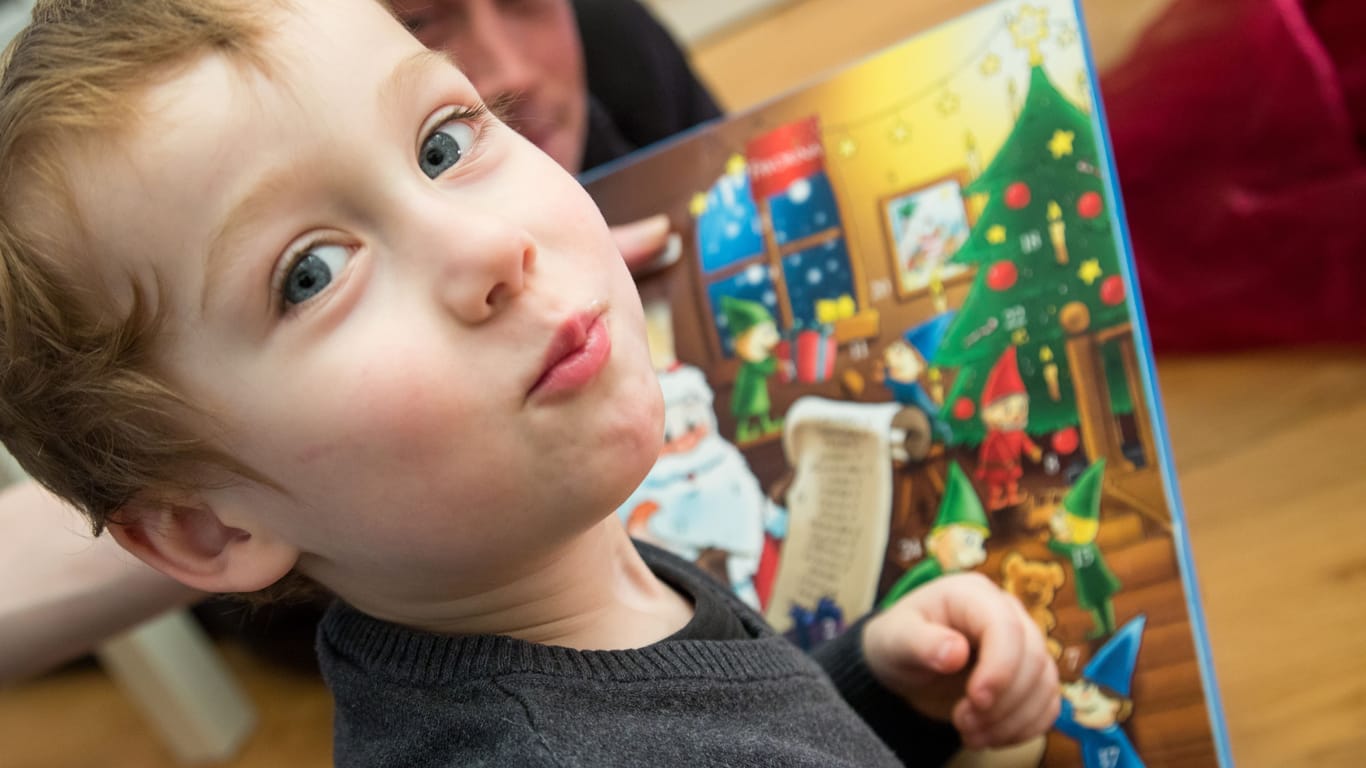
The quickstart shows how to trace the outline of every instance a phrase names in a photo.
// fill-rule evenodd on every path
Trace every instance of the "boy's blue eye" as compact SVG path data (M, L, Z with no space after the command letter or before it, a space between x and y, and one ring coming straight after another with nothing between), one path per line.
M310 248L294 261L285 277L281 291L282 299L287 306L300 304L323 291L335 278L345 265L350 250L340 245L319 245Z
M440 126L424 140L419 152L419 164L423 172L430 178L435 179L459 162L471 148L474 138L474 131L470 124L463 120L453 120Z

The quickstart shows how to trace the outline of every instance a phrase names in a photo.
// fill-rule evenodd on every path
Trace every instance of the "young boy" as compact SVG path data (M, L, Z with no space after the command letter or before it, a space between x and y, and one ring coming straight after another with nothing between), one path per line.
M935 761L954 745L926 716L952 721L969 746L1011 743L1039 734L1058 713L1057 673L1019 604L981 578L941 578L821 649L818 667L692 566L629 540L613 511L647 472L660 447L662 409L634 287L599 213L572 177L491 116L458 68L422 47L371 0L52 0L10 50L0 90L0 361L0 425L6 443L33 476L81 508L132 553L201 591L252 593L307 579L339 597L319 631L320 660L335 697L338 765L893 765L898 756Z

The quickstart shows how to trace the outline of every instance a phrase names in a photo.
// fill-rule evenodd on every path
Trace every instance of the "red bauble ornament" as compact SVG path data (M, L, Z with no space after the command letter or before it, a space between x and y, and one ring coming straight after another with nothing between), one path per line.
M1125 298L1125 287L1121 276L1117 275L1112 275L1103 280L1099 292L1100 299L1103 303L1110 306L1116 306L1123 302Z
M1052 442L1052 446L1057 453L1061 455L1067 455L1072 453L1078 448L1079 442L1079 435L1076 427L1067 427L1053 434Z
M1101 197L1098 193L1092 191L1082 194L1077 203L1077 210L1080 216L1086 219L1090 219L1095 218L1101 214L1103 210L1103 201Z
M1009 209L1016 210L1023 208L1028 205L1031 199L1031 191L1027 184L1023 182L1016 182L1009 185L1006 189L1004 195L1004 202Z
M965 420L971 418L975 412L975 406L972 400L966 397L960 397L955 403L953 407L952 414L957 420Z
M1015 284L1018 276L1018 270L1012 261L998 261L989 268L986 279L986 283L991 290L1000 291L1007 290Z

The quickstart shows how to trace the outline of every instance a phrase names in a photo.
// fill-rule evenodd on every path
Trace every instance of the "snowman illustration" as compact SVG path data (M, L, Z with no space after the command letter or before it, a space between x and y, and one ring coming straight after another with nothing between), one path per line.
M738 449L720 436L713 406L714 395L700 369L682 364L659 375L665 402L665 445L655 465L637 490L617 510L632 537L654 543L692 561L728 585L743 600L755 608L761 606L754 578L764 554L766 531L771 538L782 538L785 514L764 496L758 481Z

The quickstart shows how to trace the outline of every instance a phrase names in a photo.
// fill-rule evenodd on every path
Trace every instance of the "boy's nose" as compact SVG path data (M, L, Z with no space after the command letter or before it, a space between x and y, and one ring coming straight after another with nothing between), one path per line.
M429 256L428 263L434 277L433 288L437 302L460 322L473 325L485 322L499 313L525 289L528 274L534 269L537 253L536 242L524 228L495 214L479 211L466 211L460 215L433 222L422 242L413 245Z

